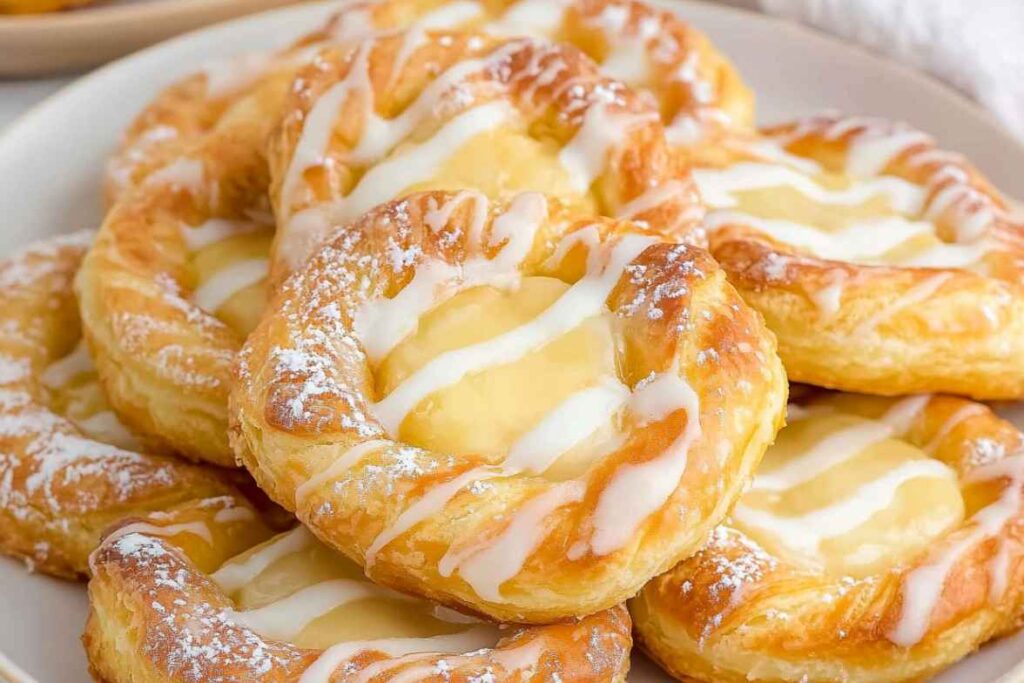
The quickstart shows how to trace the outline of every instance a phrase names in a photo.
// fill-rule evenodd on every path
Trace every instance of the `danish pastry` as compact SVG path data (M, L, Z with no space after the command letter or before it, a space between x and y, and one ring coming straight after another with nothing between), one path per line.
M1018 627L1024 608L1024 489L1024 436L981 404L953 397L920 395L898 400L838 393L812 400L790 412L790 422L767 453L751 487L703 550L650 583L630 605L640 643L664 667L685 681L922 681L991 639Z
M269 533L251 507L219 473L172 459L128 450L139 445L107 407L79 335L79 324L71 283L92 233L80 233L36 245L0 263L0 492L0 551L22 558L31 566L49 574L70 578L85 576L88 553L96 547L103 529L115 521L146 514L158 516L164 524L184 525L196 517L208 516L217 542L201 552L220 561L266 538Z
M360 563L376 582L508 621L532 623L600 611L633 594L649 579L695 550L736 498L781 421L786 392L784 373L759 317L744 304L703 250L669 243L659 225L576 216L573 209L535 192L495 203L477 191L433 191L379 206L337 233L284 287L242 349L232 401L232 443L239 457L270 497L297 515L318 537Z
M348 223L378 204L416 190L470 188L500 199L523 190L542 190L582 213L625 216L665 226L677 240L689 237L703 213L691 181L669 150L657 110L636 93L602 74L586 56L569 46L537 42L530 38L501 39L474 32L403 32L324 51L296 79L279 130L270 145L271 192L278 224L272 255L272 279L276 282L301 265L331 229ZM487 160L500 159L500 168Z
M1011 217L1001 196L960 156L938 150L928 136L907 127L874 119L843 118L827 115L768 130L763 139L738 151L731 165L698 169L694 175L711 210L706 222L713 252L749 304L761 312L779 340L780 353L792 380L840 389L889 395L941 391L988 399L1024 397L1024 224Z
M448 682L572 681L579 683L623 682L629 665L630 623L624 606L578 620L538 627L501 627L376 586L365 579L357 566L317 542L302 526L232 560L208 576L172 544L142 532L109 538L94 556L90 594L91 610L84 639L94 677L112 683L135 681L298 681L302 683L412 681Z
M265 303L267 256L273 229L266 198L267 168L262 146L290 81L283 70L238 101L219 119L213 130L185 149L178 159L150 173L111 208L77 278L84 333L94 351L97 368L113 406L134 430L187 457L226 466L235 465L226 440L226 407L231 363L245 335L254 324Z

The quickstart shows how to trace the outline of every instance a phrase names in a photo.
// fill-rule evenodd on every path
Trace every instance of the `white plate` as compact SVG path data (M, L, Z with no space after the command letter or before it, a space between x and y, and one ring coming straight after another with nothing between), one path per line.
M131 118L159 88L210 59L283 44L304 28L314 25L329 11L330 5L316 4L246 18L184 36L107 67L65 89L11 126L0 138L0 254L36 238L96 224L100 221L99 171L106 156ZM945 146L967 153L1003 190L1024 197L1024 148L971 103L931 79L821 35L781 21L716 6L678 0L660 0L706 31L735 62L758 93L762 120L773 121L827 107L904 119L936 135ZM87 680L84 657L78 640L87 608L82 587L26 573L21 565L0 558L0 649L29 673L48 683L69 683ZM1001 678L1024 656L1024 634L991 645L939 678L944 683L984 683ZM638 655L631 682L646 683L669 680Z

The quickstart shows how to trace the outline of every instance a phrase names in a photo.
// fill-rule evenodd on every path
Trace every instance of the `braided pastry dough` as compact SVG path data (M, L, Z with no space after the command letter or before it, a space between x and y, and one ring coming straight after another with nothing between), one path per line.
M413 681L446 681L620 683L625 680L631 642L629 617L622 606L580 620L538 627L499 627L377 586L364 579L358 567L315 541L306 530L300 527L234 559L209 576L171 544L142 532L122 535L105 543L94 556L90 593L91 611L84 640L94 676L108 682L187 680L299 681L303 683Z
M667 243L656 225L583 216L538 193L522 193L506 203L491 203L481 192L424 192L377 208L335 235L284 288L244 347L232 403L232 444L264 490L325 540L362 564L375 581L510 621L537 622L598 611L631 596L645 581L694 550L736 497L781 420L786 387L782 368L758 316L744 306L705 251Z
M92 234L80 233L33 246L0 263L0 470L0 549L47 573L69 578L85 576L88 554L97 546L102 530L115 521L147 514L185 530L196 516L210 517L212 530L203 537L211 542L199 550L220 561L264 539L268 532L251 507L219 473L165 457L133 451L139 444L107 407L78 332L79 322L70 283Z
M991 639L1017 628L1024 613L1024 435L983 405L951 397L922 395L899 400L839 394L817 399L791 410L790 421L766 456L752 486L731 512L731 520L714 532L707 547L646 586L630 606L643 647L668 670L684 680L715 681L891 682L924 680Z
M904 126L873 119L822 116L766 131L764 139L740 151L731 165L694 171L705 200L712 208L707 220L713 253L749 303L761 312L779 339L780 353L793 380L842 389L889 395L939 390L982 398L1018 398L1024 395L1024 269L1024 225L1009 215L1003 198L960 156L936 149L929 136Z

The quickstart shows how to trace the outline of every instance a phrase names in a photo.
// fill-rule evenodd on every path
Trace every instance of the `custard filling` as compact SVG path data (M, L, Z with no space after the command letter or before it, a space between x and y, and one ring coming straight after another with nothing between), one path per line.
M960 524L965 519L965 503L955 474L950 468L899 437L885 422L837 412L814 412L786 427L766 454L751 488L741 499L732 515L734 524L769 551L793 563L836 576L862 577L879 574L916 556Z
M233 619L267 637L286 640L300 647L324 649L343 643L374 643L383 651L428 652L432 651L463 652L494 645L499 637L498 628L442 607L380 587L366 579L357 565L318 542L301 527L270 540L228 561L212 577L234 602Z

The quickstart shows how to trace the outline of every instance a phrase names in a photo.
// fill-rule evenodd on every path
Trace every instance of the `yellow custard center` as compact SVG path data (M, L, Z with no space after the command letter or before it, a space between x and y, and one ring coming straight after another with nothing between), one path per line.
M938 267L973 267L981 261L987 248L987 243L957 244L943 241L934 222L920 216L924 212L925 189L893 176L863 179L820 170L813 173L781 164L745 161L722 169L700 169L695 175L705 197L713 208L708 220L712 231L724 225L744 225L792 247L822 258L858 263Z
M453 636L449 644L458 644L461 636L465 638L467 650L475 649L482 637L488 646L497 641L497 629L428 602L379 587L366 579L357 565L311 538L306 530L298 529L283 534L232 559L213 575L236 604L235 619L268 636L281 638L302 647L323 649L342 642L390 639L413 639ZM239 586L232 583L232 572L243 569L244 580ZM255 571L248 568L262 560L265 566Z
M41 382L47 391L50 409L70 420L89 437L124 448L134 448L139 445L136 439L120 421L109 405L84 341L80 340L69 352L46 367L40 376Z
M786 427L766 454L751 488L743 497L732 515L736 525L774 554L802 566L823 570L833 575L860 577L877 574L915 556L963 521L965 507L954 471L910 444L893 436L884 423L838 412L811 415Z
M193 301L222 321L243 338L256 326L267 299L267 272L272 233L264 229L247 229L200 246L189 254L189 287L193 293Z
M615 344L609 316L600 314L509 362L496 363L429 394L402 420L398 436L401 440L440 452L483 455L490 463L500 462L527 436L562 405L586 391L608 391L613 397L618 388ZM570 288L565 282L550 277L525 277L515 289L505 290L483 285L460 292L421 317L418 327L385 358L376 372L378 396L385 397L417 373L430 373L431 363L458 363L451 353L523 334L523 330ZM595 430L564 453L550 475L560 478L586 467L595 446L606 442L613 429L613 415L609 414Z

